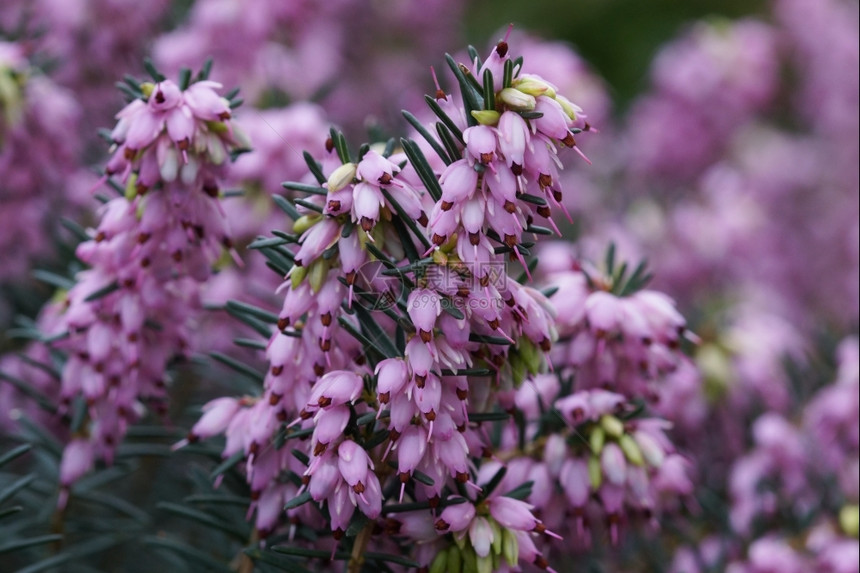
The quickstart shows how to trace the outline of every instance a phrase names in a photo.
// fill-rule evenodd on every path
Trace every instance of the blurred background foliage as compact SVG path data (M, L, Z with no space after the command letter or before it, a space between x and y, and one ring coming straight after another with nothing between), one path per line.
M751 15L765 15L768 3L762 0L532 0L525 2L514 0L472 0L467 4L465 37L475 44L481 39L494 40L493 36L511 22L543 38L563 40L574 46L577 51L608 84L617 112L623 111L635 96L647 87L649 66L659 47L675 36L692 21L704 18L736 18Z

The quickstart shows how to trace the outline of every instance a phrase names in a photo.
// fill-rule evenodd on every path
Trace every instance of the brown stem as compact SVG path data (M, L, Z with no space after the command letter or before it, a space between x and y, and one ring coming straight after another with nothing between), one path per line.
M362 567L364 563L364 554L372 534L374 523L370 520L357 536L354 543L348 567L348 573L360 573Z
M236 563L234 566L237 572L238 573L254 573L254 561L243 551L241 551L236 557ZM255 546L259 540L258 530L254 528L251 533L248 544L249 548Z

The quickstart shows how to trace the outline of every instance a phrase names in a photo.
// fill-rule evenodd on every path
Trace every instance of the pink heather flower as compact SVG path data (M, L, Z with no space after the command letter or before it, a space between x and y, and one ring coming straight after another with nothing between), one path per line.
M0 248L4 254L0 272L0 284L18 283L24 285L29 274L27 268L37 260L54 256L49 223L61 215L74 215L82 202L75 189L80 186L77 161L80 152L78 130L81 113L80 105L66 90L30 67L25 55L24 45L0 41L0 82L3 86L0 96L0 171L3 175L3 184L0 190ZM0 305L0 317L8 311L4 300Z
M377 378L377 391L379 395L381 403L387 403L393 394L398 394L409 381L408 365L404 360L391 358L381 361L377 366L376 370Z
M513 529L530 531L534 529L539 522L534 517L530 511L534 508L527 503L519 500L502 496L495 496L489 502L489 509L492 516L502 527Z
M308 404L324 408L335 406L351 402L357 399L363 388L362 378L351 372L345 371L333 371L319 379L312 390Z
M469 539L472 547L475 551L478 557L485 557L489 556L491 546L494 540L494 533L487 519L483 517L475 517L472 521L469 528Z
M341 478L337 455L328 450L321 455L315 463L309 484L309 491L312 497L316 501L321 501L329 497Z
M193 427L188 438L190 442L200 439L205 439L223 433L227 426L240 407L239 401L233 398L224 397L216 399L209 402L203 406L203 415L200 419Z
M736 130L750 120L755 113L762 112L775 96L779 66L777 35L769 25L752 20L744 20L730 25L699 23L679 39L665 47L656 58L652 70L655 92L644 97L633 109L630 115L630 152L634 172L668 179L685 180L692 178L717 159ZM662 127L672 124L673 130Z
M474 518L476 514L474 505L468 502L447 506L440 514L435 523L435 527L437 531L444 532L451 531L458 532L465 531Z
M347 440L339 444L337 452L338 456L338 468L345 481L354 488L363 482L367 482L368 468L373 469L373 464L364 449L353 441Z
M423 342L428 343L431 341L433 332L437 317L442 313L439 294L429 289L415 289L410 294L407 301L407 307L410 318L417 329Z
M42 322L51 335L69 333L47 344L67 357L53 395L58 396L60 413L66 413L77 395L86 399L88 423L69 454L65 488L100 458L109 463L129 424L143 415L145 401L157 414L165 414L167 366L172 358L186 354L190 346L188 327L196 309L199 284L208 278L214 263L231 243L224 217L217 203L217 189L224 166L209 163L218 145L224 154L237 145L225 117L214 122L224 127L223 134L214 134L211 126L194 119L193 130L183 133L183 151L194 165L192 176L167 180L160 173L172 161L164 154L172 150L167 115L182 109L182 92L166 84L153 93L147 103L138 99L127 107L114 134L120 147L110 162L121 167L124 179L137 175L136 194L112 199L99 211L102 219L89 240L79 244L76 255L90 267L76 274L75 283L62 297L62 311ZM226 400L214 404L188 438L216 433L226 428L237 408ZM142 146L126 155L128 133ZM149 164L158 167L146 176L142 177ZM211 86L201 86L196 91L211 90Z
M328 502L329 514L331 518L331 530L342 534L348 527L356 506L350 498L350 489L344 486L334 488L336 489L328 496Z
M320 409L314 418L315 424L313 437L315 442L323 445L331 443L342 436L351 416L351 411L347 406L343 405L324 409Z

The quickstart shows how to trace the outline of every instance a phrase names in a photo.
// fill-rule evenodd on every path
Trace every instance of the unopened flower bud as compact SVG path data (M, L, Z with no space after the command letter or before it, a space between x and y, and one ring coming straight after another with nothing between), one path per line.
M330 175L327 181L327 187L330 192L335 192L340 190L352 183L355 178L357 170L356 164L350 162L342 165L335 169Z
M601 417L600 422L601 426L606 432L610 436L614 438L620 438L624 432L624 425L619 419L614 416L606 414Z
M502 554L510 567L517 567L519 556L519 544L515 535L510 530L504 529L502 531Z
M592 490L599 490L602 484L603 474L599 458L595 456L590 456L588 460L588 472Z
M471 114L480 125L487 126L494 126L498 124L500 117L500 113L494 110L472 110Z
M860 506L856 505L847 505L842 508L839 513L839 524L846 535L857 538L860 531Z
M548 83L538 76L527 74L523 74L512 81L512 87L524 93L534 96L545 95L549 97L556 97L555 87Z
M589 444L593 453L596 455L600 455L604 446L606 438L606 432L602 426L595 426L593 429L589 438Z
M556 94L554 98L561 106L563 110L570 119L572 121L576 121L578 116L577 114L582 113L583 110L577 105L573 103L562 95Z
M536 100L534 96L528 94L513 88L505 88L499 93L499 97L509 109L516 111L531 111L535 109L536 104Z
M635 440L628 434L624 434L619 438L618 443L628 460L633 464L637 466L642 466L645 462L642 452Z
M293 232L297 234L301 234L308 230L322 218L320 215L315 214L313 215L304 215L298 218L293 224Z

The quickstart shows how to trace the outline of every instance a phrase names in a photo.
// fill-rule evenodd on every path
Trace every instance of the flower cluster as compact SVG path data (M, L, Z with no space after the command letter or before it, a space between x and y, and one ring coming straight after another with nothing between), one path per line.
M652 75L654 93L638 102L631 113L631 123L628 142L635 173L672 179L683 179L692 177L717 159L738 127L744 125L756 113L764 109L774 99L778 77L778 36L770 25L754 20L747 20L734 23L701 23L693 27L680 39L663 48L653 64Z
M75 202L74 198L59 194L66 182L77 170L79 146L76 140L80 110L71 94L31 68L22 45L0 41L0 172L4 175L0 190L0 249L4 253L0 273L0 283L19 280L36 258L48 256L51 252L52 233L47 224L65 205ZM6 313L0 307L0 315Z
M431 540L445 559L476 563L483 570L504 557L512 567L523 560L549 568L531 536L549 532L535 516L532 505L505 495L480 462L495 446L480 426L481 415L493 418L493 397L500 389L511 392L548 367L547 353L557 338L554 310L545 295L506 276L505 258L523 259L523 231L530 231L531 208L558 202L556 152L561 145L573 146L573 106L548 83L515 69L502 41L483 65L476 59L474 73L493 68L499 76L498 84L487 71L486 98L500 103L477 110L468 107L479 95L456 64L452 66L462 79L463 105L439 94L434 108L449 138L447 150L433 137L424 142L439 153L429 160L416 142L362 147L354 160L342 136L334 130L319 161L306 154L313 182L284 184L288 189L309 194L286 211L293 219L291 234L281 234L283 244L296 243L296 249L280 253L289 260L282 310L271 318L277 329L267 344L268 365L263 396L215 400L181 445L224 432L228 440L223 455L244 454L260 532L270 533L278 526L280 515L262 504L287 504L289 519L315 525L319 515L293 500L305 497L323 506L335 539L342 539L358 512L370 520L384 519L396 539ZM311 437L300 458L303 469L281 444L302 436ZM408 500L427 509L407 515L389 511ZM421 550L419 557L427 566L444 567L437 555ZM504 131L490 124L520 126L509 148ZM497 213L500 217L472 220L472 213ZM300 489L284 485L292 474L300 478ZM505 102L512 97L527 101L516 106ZM443 238L439 218L446 218Z
M83 125L102 126L111 119L111 112L121 100L112 85L128 71L142 72L141 63L148 40L163 22L170 6L168 0L157 0L144 4L128 0L83 0L72 2L61 0L7 0L0 9L0 35L5 33L14 37L20 34L30 50L52 63L51 78L60 85L72 91L79 106ZM84 140L95 139L95 129L91 128L82 134Z
M171 71L178 71L182 66L201 65L206 58L214 57L219 63L215 78L227 85L241 85L249 101L268 107L271 101L317 100L324 104L333 120L351 132L363 133L367 120L388 127L398 124L400 109L413 107L421 101L420 86L425 71L414 66L414 55L437 52L454 40L462 8L461 3L443 0L425 6L416 0L375 4L351 0L336 0L322 5L306 0L284 3L277 0L252 0L251 4L234 0L198 0L178 28L159 37L153 48L157 65ZM375 97L356 103L356 94L373 93ZM364 31L359 36L352 32L358 29ZM224 36L234 40L225 44Z
M197 308L198 284L206 280L223 249L232 247L230 237L219 203L219 186L231 152L246 145L239 129L231 123L230 102L216 93L220 85L201 79L183 88L164 78L155 84L139 84L140 95L117 115L119 121L111 135L116 149L106 169L105 179L115 174L125 186L125 194L107 201L100 210L100 221L88 240L79 245L75 254L89 267L78 273L69 291L61 293L45 314L42 325L50 348L62 351L65 357L56 391L59 412L73 421L70 440L61 462L60 481L66 489L92 467L97 458L110 461L129 424L141 416L144 401L151 404L156 412L165 413L168 362L189 352L189 322ZM59 505L64 505L67 493L64 489ZM75 413L82 408L83 419Z

